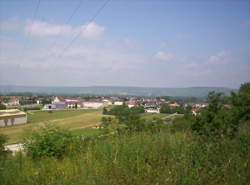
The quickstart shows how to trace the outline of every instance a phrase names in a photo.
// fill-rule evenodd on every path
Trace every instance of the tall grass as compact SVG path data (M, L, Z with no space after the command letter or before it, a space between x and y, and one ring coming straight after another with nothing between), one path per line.
M102 184L100 185L112 184L116 185L121 184L133 184L140 185L144 184L153 185L169 184L182 185L218 184L222 185L249 184L250 174L250 137L249 130L241 133L238 137L232 140L206 141L202 140L187 129L179 129L173 133L173 126L167 126L159 132L154 133L148 132L133 133L133 134L114 135L83 140L77 140L65 158L61 159L47 158L37 161L33 161L21 153L15 156L9 156L6 160L2 160L0 164L0 184L7 185L11 184L15 185L20 184L26 185L30 184L35 185L50 184L57 185Z

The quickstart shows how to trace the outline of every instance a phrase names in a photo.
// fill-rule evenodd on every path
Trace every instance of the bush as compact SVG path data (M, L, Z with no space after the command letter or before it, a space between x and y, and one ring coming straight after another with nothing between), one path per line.
M192 125L192 129L199 134L206 137L213 137L217 138L228 137L235 137L237 133L239 124L239 120L237 118L237 110L235 107L228 109L230 108L224 108L222 105L223 95L220 93L211 92L210 94L209 92L208 98L209 106L205 108L201 111L200 115L198 115Z
M41 106L34 106L32 107L25 107L24 106L23 111L36 110L41 110Z
M6 106L4 104L0 103L0 110L5 110L6 108Z
M31 156L31 158L36 159L46 157L52 157L59 158L63 157L66 153L68 147L72 140L72 136L71 135L68 131L55 127L48 125L34 132L26 138L25 139L24 147L27 152L28 156Z
M6 152L4 151L6 151L4 146L7 140L7 136L6 136L2 134L0 134L0 156Z

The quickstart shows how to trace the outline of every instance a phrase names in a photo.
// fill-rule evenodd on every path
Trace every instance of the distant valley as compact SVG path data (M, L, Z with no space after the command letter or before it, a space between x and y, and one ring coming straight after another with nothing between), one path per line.
M139 87L105 86L99 86L77 87L58 87L26 86L0 85L0 94L22 93L45 94L54 95L52 94L61 95L88 95L119 96L167 96L200 97L206 97L210 91L222 92L229 96L231 91L237 91L237 89L228 88L222 87L199 87L177 88L159 88Z

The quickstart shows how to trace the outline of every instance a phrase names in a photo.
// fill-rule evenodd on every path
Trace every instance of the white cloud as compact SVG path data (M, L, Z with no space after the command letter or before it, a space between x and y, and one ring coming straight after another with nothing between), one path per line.
M222 51L218 52L216 55L210 56L209 57L209 61L212 62L225 62L229 60L230 58L230 52L228 51Z
M161 51L159 51L155 54L155 58L162 61L168 61L166 62L170 61L169 62L177 59L178 58L174 55L173 54Z
M25 27L25 33L34 36L64 36L71 35L80 34L81 37L86 39L96 39L100 37L103 33L105 29L105 28L93 22L81 26L75 27L73 27L69 25L63 24L53 24L41 21L28 21Z
M50 23L39 21L28 21L26 25L25 30L26 34L30 34L36 36L42 36L57 35L61 35L70 34L72 31L71 27L67 25L50 24Z
M105 29L105 28L93 22L86 24L82 26L81 25L81 29L80 27L82 34L81 32L81 37L89 39L96 39L100 37L103 33Z

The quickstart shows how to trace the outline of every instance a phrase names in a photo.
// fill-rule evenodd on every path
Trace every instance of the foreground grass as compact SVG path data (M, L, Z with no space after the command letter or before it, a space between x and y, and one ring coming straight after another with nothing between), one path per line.
M53 113L49 113L48 111L43 111L35 112L31 114L28 114L28 123L23 125L12 126L8 127L0 128L0 133L8 136L8 144L14 143L21 142L23 137L26 133L31 131L31 130L41 126L41 125L51 123L56 126L67 129L76 131L75 130L84 128L89 127L100 124L101 118L103 117L102 112L102 110L62 110L58 111L53 111Z
M166 125L161 131L156 133L144 132L129 134L125 134L118 136L111 136L87 140L78 141L72 148L66 157L60 160L48 158L37 161L33 161L23 155L18 155L1 162L0 184L8 185L25 184L41 185L44 184L63 185L100 184L129 185L134 184L138 185L149 184L156 184L197 185L204 184L213 185L217 184L224 185L244 185L249 184L250 174L250 139L249 128L244 128L244 131L236 138L232 140L225 139L216 141L202 140L195 135L184 128L176 130L170 125Z
M72 135L74 136L78 136L91 137L97 136L105 133L104 132L103 130L89 127L86 128L71 130Z

